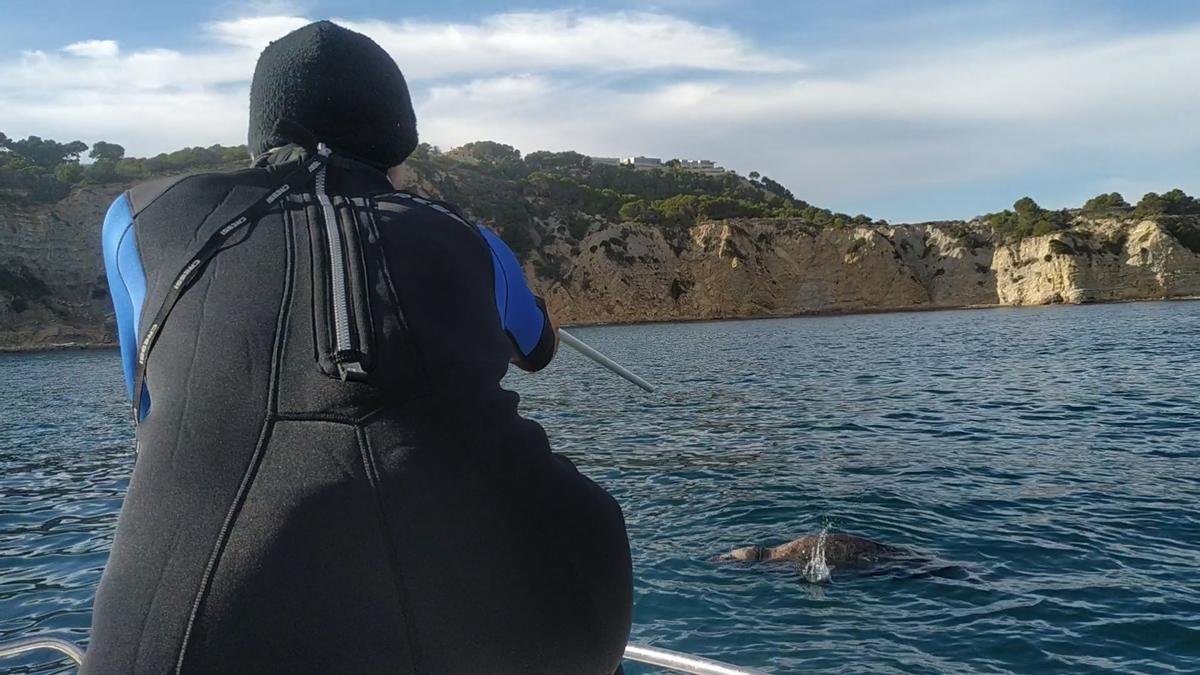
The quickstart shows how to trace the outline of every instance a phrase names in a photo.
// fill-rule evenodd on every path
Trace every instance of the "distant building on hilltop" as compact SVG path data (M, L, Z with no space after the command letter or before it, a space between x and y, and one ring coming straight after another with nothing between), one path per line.
M625 158L622 160L622 164L628 165L637 168L663 168L663 163L661 158L638 156Z
M633 156L624 158L604 157L589 157L593 164L614 165L628 166L638 170L664 169L675 164L671 163L664 163L660 157ZM691 172L709 175L718 175L733 172L717 165L713 160L676 160L678 168Z
M710 160L680 160L680 167L689 171L710 175L717 175L726 173L727 171L724 167L716 165L714 161Z

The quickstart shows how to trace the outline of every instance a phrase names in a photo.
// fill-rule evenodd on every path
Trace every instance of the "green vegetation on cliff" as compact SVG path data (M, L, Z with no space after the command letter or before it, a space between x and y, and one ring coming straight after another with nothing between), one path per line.
M576 152L534 152L524 156L513 147L484 140L444 152L423 143L407 165L444 198L498 229L520 257L526 258L535 246L559 242L574 248L594 225L634 222L659 227L670 242L679 243L690 227L700 221L733 218L791 218L819 228L874 224L868 217L846 215L815 207L799 199L780 184L755 172L749 179L732 173L710 175L688 170L673 160L660 169L642 169L598 163ZM541 260L552 272L556 267L554 260Z
M423 143L406 163L437 196L457 204L473 216L497 228L523 259L538 245L557 240L576 245L595 224L637 222L659 227L673 240L679 240L699 220L763 217L795 219L816 227L838 227L873 224L865 215L851 216L820 208L798 199L780 183L754 172L748 179L732 173L712 175L686 170L673 160L663 168L650 170L596 163L576 152L534 152L524 156L514 147L482 140L444 152ZM0 199L48 203L64 198L74 185L131 182L172 173L235 167L247 158L246 147L189 148L148 158L126 157L124 146L100 140L90 147L79 141L64 143L32 136L19 142L0 134ZM93 163L80 162L84 151Z
M1041 208L1031 197L1023 197L1015 202L1012 209L986 215L985 220L989 223L996 234L1003 239L1018 240L1031 236L1041 236L1065 229L1070 225L1070 214L1067 210L1051 211Z
M1139 217L1200 215L1200 201L1177 188L1161 195L1152 192L1146 194L1134 209L1133 214Z
M1136 206L1131 206L1120 193L1115 192L1099 195L1087 201L1082 209L1082 214L1094 216L1106 216L1148 218L1163 216L1187 216L1200 215L1200 201L1186 194L1183 190L1177 188L1160 195L1153 192L1145 194Z
M1053 211L1042 208L1031 197L1024 197L1015 202L1012 209L986 215L982 218L1002 240L1015 241L1028 237L1045 235L1071 228L1074 219L1078 214L1090 218L1153 219L1158 221L1182 242L1191 247L1185 240L1192 241L1192 237L1200 237L1200 233L1195 233L1195 216L1200 215L1200 201L1177 188L1160 195L1150 191L1135 206L1131 206L1119 192L1101 194L1090 199L1078 210L1064 209Z
M80 162L81 154L90 148L80 140L63 143L35 136L15 141L0 131L0 199L44 203L57 201L68 195L72 187L81 184L104 184L116 182L132 182L160 175L234 166L245 161L248 156L245 146L230 147L215 145L207 148L193 147L145 158L126 158L124 146L98 140L87 154L93 163L85 165Z
M794 196L784 185L753 171L746 178L733 173L711 174L688 170L675 160L653 169L597 163L577 152L534 152L524 155L514 147L490 141L478 141L445 152L423 143L407 162L421 189L460 206L471 216L496 228L524 260L535 248L544 251L536 262L552 273L563 265L567 255L577 253L579 242L596 227L626 222L659 228L672 246L681 247L690 228L700 221L739 218L787 218L799 226L822 229L887 224L862 215L851 216L816 207ZM0 133L0 199L47 203L64 198L73 186L84 184L130 183L157 176L194 171L234 168L246 164L246 146L192 147L147 158L126 157L123 146L101 140L90 146L80 141L60 142L33 136L18 141ZM1186 245L1200 247L1200 232L1195 232L1195 216L1200 214L1200 201L1177 189L1162 194L1148 193L1134 206L1116 191L1088 199L1081 209L1047 210L1028 197L1016 201L1011 209L983 216L982 226L966 223L957 226L957 236L974 244L993 235L1006 242L1072 229L1075 217L1156 218ZM84 151L93 162L80 163ZM544 253L552 247L558 254Z

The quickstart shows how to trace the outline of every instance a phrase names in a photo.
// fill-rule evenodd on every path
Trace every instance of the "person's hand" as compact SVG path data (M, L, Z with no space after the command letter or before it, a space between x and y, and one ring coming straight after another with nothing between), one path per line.
M533 363L520 353L514 342L512 349L511 363L528 372L535 372L545 367L557 353L559 345L559 325L544 302L539 298L538 303L544 312L546 320L549 324L553 342L550 346L550 356L538 358L539 363ZM545 348L540 342L534 353L545 354ZM542 344L547 338L542 337Z

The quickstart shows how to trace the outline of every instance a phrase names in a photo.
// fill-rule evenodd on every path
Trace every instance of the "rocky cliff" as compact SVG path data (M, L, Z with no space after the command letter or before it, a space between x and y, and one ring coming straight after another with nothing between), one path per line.
M702 222L682 230L591 217L564 225L552 217L538 224L539 239L526 264L527 273L564 323L594 323L785 316L808 313L876 311L921 308L1097 302L1200 296L1200 247L1195 219L1076 219L1063 231L1013 242L1001 241L983 221L826 228L791 219L731 219ZM100 228L107 205L125 186L83 188L51 206L5 205L0 211L0 349L112 343L114 336L99 244ZM425 192L436 192L435 185L424 181Z
M538 279L537 285L558 315L566 322L615 322L779 316L813 313L1096 302L1200 296L1200 253L1185 246L1157 221L1077 219L1071 230L1010 243L997 242L980 222L966 222L819 230L786 220L732 220L703 223L691 229L685 247L672 246L657 228L625 224L597 229L584 239L572 266L557 280Z
M0 201L0 349L101 344L114 342L113 325L100 245L101 225L109 204L126 186L113 186L81 188L53 205L27 205Z

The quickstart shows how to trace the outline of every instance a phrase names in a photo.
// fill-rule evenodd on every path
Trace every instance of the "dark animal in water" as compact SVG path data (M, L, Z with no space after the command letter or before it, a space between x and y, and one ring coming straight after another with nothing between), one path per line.
M816 560L820 554L825 564L831 568L866 567L898 549L871 540L847 534L831 533L803 536L795 540L775 547L749 546L734 549L718 557L718 561L760 561L783 560L808 563Z

